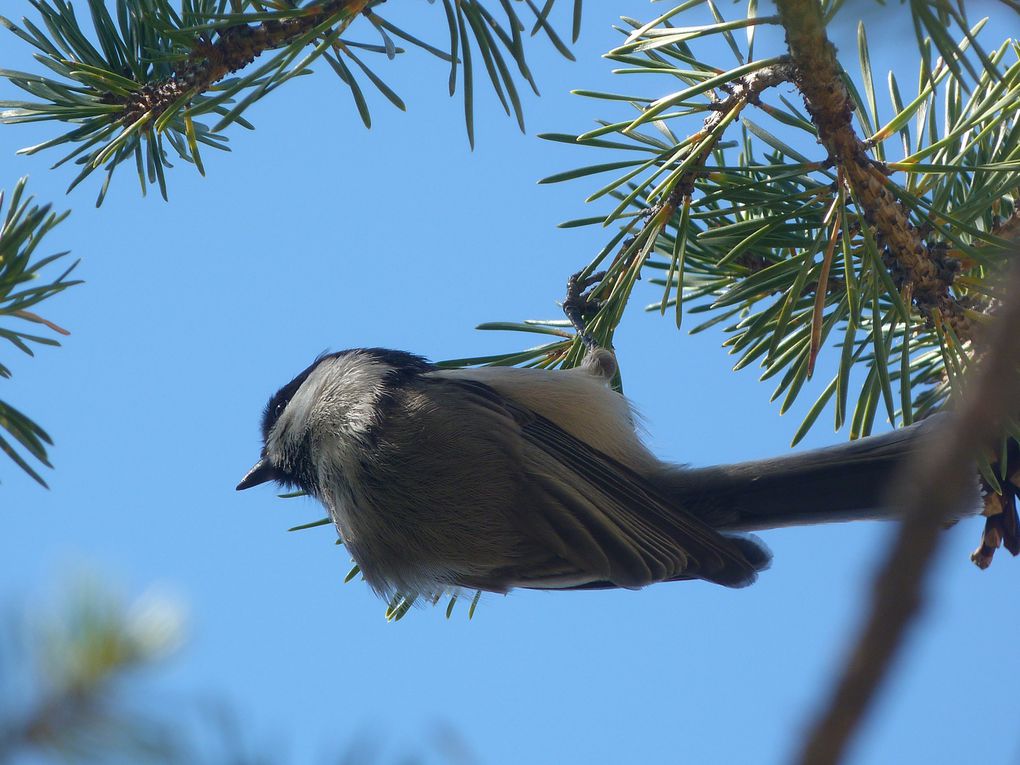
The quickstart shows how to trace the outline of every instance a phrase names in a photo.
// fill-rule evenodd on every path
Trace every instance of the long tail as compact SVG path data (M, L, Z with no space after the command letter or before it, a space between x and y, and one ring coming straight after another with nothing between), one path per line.
M887 503L890 480L923 439L938 431L938 417L886 434L862 439L841 445L771 459L696 469L669 467L649 478L665 496L716 528L749 531L796 525L890 517L892 513Z

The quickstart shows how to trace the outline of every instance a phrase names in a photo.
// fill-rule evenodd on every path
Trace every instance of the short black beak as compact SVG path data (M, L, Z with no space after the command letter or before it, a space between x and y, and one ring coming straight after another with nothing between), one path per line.
M236 487L238 491L244 490L272 480L276 479L278 475L274 467L264 459L260 459L247 473Z

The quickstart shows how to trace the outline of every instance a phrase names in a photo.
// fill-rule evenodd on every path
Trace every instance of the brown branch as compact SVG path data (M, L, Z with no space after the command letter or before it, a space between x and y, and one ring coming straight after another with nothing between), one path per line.
M727 97L712 104L712 112L704 121L700 134L710 136L732 109L742 110L747 104L758 104L760 95L764 90L793 80L795 76L795 69L792 62L784 62L755 71L739 78L729 86ZM702 172L704 165L718 141L718 137L704 148L690 170L678 179L668 197L666 203L676 211L683 199L693 194L695 182Z
M793 80L795 72L792 62L785 61L745 75L727 86L728 94L726 98L713 102L711 113L704 119L702 128L699 132L699 136L712 136L727 117L735 111L739 113L747 104L758 104L760 94L766 89ZM661 229L670 220L685 199L693 194L695 182L704 172L704 166L721 136L721 132L705 145L689 169L676 180L665 201L649 210L649 225L658 225Z
M154 121L173 104L182 98L191 98L205 92L226 76L245 67L267 50L284 47L326 21L332 16L341 15L344 28L365 9L371 0L329 0L310 8L307 14L277 21L269 20L253 26L244 23L219 29L216 42L200 41L184 61L177 65L172 75L162 80L148 83L130 96L118 99L125 106L121 121L129 126L147 114Z
M884 170L868 156L866 144L855 134L851 124L853 105L842 78L834 47L827 38L818 0L777 0L781 22L786 31L786 39L797 70L796 82L818 132L819 138L831 157L842 169L849 185L863 209L865 220L875 228L878 245L888 250L894 279L909 289L914 303L923 316L930 321L937 310L962 340L973 338L974 330L963 309L949 290L956 272L956 263L927 247L918 229L911 224L906 213L887 187L891 184Z
M624 278L616 267L637 239L644 237L645 245L634 253L633 258L641 258L651 250L657 237L679 209L684 200L693 194L695 182L704 172L704 166L721 135L720 126L723 121L749 104L758 104L760 94L766 89L792 80L795 72L792 62L784 61L742 76L726 86L728 96L714 102L697 136L700 142L705 136L714 136L703 147L689 168L675 180L662 202L642 211L646 221L639 232L623 241L601 283L590 291L589 295L599 292L608 281L618 283ZM633 266L633 259L629 259L626 268ZM583 339L583 335L578 332L578 337ZM609 332L615 330L615 323Z
M1020 238L1020 208L1016 208L1013 212L1010 217L1002 221L992 229L992 234L1005 239L1015 239Z
M874 584L870 613L860 632L826 708L812 727L798 762L814 765L838 762L864 715L905 637L906 630L921 609L924 582L945 521L958 513L975 481L973 462L977 454L999 436L1005 415L1020 408L1020 381L1016 372L1020 359L1020 334L1014 330L1020 323L1020 267L1014 267L1005 286L1010 299L1003 304L959 407L944 426L929 439L921 453L903 469L896 486L895 503L902 508L902 523L886 560L879 571Z

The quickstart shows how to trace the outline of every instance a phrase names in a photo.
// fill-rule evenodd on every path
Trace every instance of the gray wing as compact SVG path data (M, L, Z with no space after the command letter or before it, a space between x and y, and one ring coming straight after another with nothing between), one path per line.
M528 565L510 566L498 573L511 586L551 588L639 587L659 581L698 578L733 587L749 585L769 562L769 552L753 537L723 535L682 508L671 506L643 477L567 432L561 427L479 382L437 380L434 394L445 400L443 409L466 406L495 418L494 431L512 433L513 442L505 446L521 464L523 485L512 519L522 534L548 551L546 558L529 556Z

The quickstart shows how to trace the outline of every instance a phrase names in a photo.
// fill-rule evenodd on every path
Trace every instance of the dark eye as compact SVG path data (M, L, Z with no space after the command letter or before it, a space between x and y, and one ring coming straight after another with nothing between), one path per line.
M276 405L274 414L278 418L282 413L286 406L286 402L281 402Z

